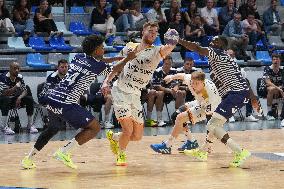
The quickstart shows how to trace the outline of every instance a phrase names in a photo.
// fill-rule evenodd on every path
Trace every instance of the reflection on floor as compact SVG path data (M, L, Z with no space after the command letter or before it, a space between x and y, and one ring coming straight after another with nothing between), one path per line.
M279 120L273 121L266 121L260 120L257 122L241 122L241 121L233 123L226 123L224 128L228 131L240 131L251 130L274 129L281 129ZM17 143L27 143L36 141L36 140L39 135L40 134L32 134L22 133L10 136L9 135L5 135L2 133L0 133L0 144L2 143L6 144ZM144 133L144 137L145 136L168 135L172 129L172 126L168 126L164 127L145 127ZM61 141L68 140L74 137L76 133L76 131L71 129L67 129L66 131L61 131L51 140L57 141ZM204 123L202 124L198 124L192 127L192 132L195 133L204 133L206 132L206 128ZM98 138L105 138L105 133L103 128L97 137ZM119 131L121 129L114 129L115 131Z

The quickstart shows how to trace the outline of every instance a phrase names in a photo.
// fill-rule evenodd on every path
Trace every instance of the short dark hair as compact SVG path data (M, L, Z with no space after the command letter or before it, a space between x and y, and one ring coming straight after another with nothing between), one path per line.
M58 66L60 66L60 64L68 64L68 61L65 59L60 59L58 62Z
M186 61L193 61L194 63L194 59L190 57L186 57L184 60L184 64Z
M276 53L273 53L272 56L272 60L273 58L277 58L281 59L281 55Z
M85 54L89 56L91 56L93 52L94 51L95 51L97 47L101 45L104 41L104 37L100 35L92 35L85 37L85 38L82 43L82 49Z

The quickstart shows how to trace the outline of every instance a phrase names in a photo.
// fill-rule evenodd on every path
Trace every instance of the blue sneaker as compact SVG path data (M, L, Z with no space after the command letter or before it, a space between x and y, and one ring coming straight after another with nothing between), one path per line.
M171 154L171 148L168 148L164 142L160 143L162 144L151 144L150 146L155 152L165 154Z
M190 150L195 149L199 147L199 145L197 141L198 140L196 140L192 142L188 140L179 148L178 147L178 151L181 153L183 153L184 150Z

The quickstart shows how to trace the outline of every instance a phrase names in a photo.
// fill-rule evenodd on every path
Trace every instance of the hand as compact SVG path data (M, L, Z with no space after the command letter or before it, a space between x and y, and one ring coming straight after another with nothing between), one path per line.
M170 83L173 79L172 75L169 75L165 77L164 80L166 84Z
M16 101L16 107L19 108L21 104L21 98L19 96Z
M128 51L127 58L126 56L125 61L128 61L126 62L133 60L135 57L136 59L136 51L130 51L129 53Z
M107 96L110 92L111 90L109 84L106 82L104 82L101 88L101 91L104 96Z

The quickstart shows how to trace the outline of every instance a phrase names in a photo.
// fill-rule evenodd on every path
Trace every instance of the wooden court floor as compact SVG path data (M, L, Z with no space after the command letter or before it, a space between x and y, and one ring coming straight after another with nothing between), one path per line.
M208 162L199 162L187 156L178 153L176 149L181 142L182 138L176 142L172 155L164 155L156 154L148 147L152 143L156 143L166 138L166 136L145 136L142 141L129 144L128 153L128 167L116 167L114 164L114 158L109 149L107 139L94 139L87 144L75 150L73 159L79 166L79 170L71 170L55 160L51 159L51 154L59 147L67 142L52 142L47 145L36 158L37 169L33 170L22 170L19 164L20 160L30 149L33 143L17 144L1 144L0 147L0 186L15 186L20 187L65 189L82 188L168 188L176 189L183 188L201 189L204 188L209 189L213 188L220 189L228 188L245 189L263 188L268 189L284 188L284 157L276 156L271 153L284 153L284 129L269 129L265 130L236 131L230 132L233 139L234 139L254 153L241 168L228 168L228 163L232 160L232 155L228 149L222 144L216 141L214 151L208 158ZM203 141L205 134L199 133L194 135L199 141ZM261 156L281 157L279 160L260 157Z

